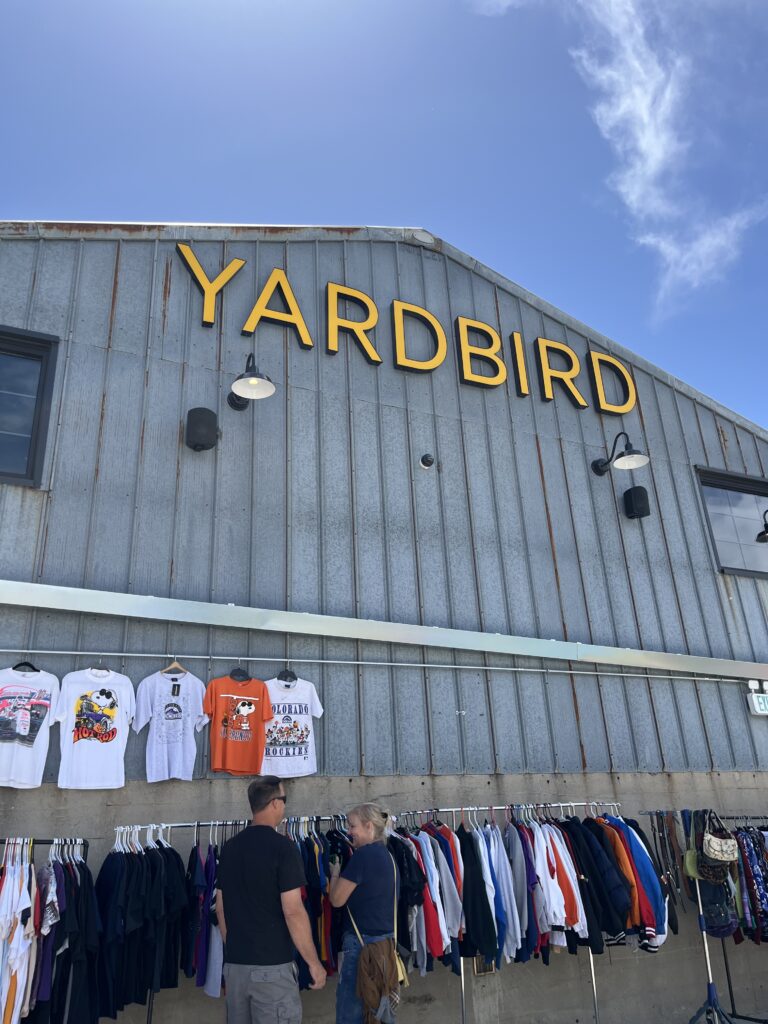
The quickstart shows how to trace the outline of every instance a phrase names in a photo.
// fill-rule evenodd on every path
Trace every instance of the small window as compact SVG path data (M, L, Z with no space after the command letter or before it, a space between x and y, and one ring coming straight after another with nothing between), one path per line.
M10 328L0 327L0 483L12 483L30 486L40 486L52 396L58 337Z
M759 543L756 538L765 529L764 514L768 508L768 479L740 475L711 470L698 469L712 538L721 570L737 574L754 575L768 575L768 543Z

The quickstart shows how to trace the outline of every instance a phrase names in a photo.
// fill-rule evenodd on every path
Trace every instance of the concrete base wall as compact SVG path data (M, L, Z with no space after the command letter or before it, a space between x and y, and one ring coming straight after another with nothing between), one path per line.
M683 773L659 775L560 775L327 778L317 777L288 783L289 814L341 812L359 800L376 799L394 812L415 808L594 799L621 801L623 813L633 817L648 809L713 806L725 813L768 813L768 789L764 775L748 773ZM92 841L89 862L95 873L113 840L112 828L119 824L241 818L247 816L246 781L225 778L187 783L130 783L122 790L84 792L60 790L50 784L33 791L0 790L3 835L80 835ZM681 928L655 956L618 948L594 959L602 1023L645 1024L649 1019L670 1024L688 1021L706 995L705 960L694 907L688 903L687 914L680 910ZM593 1020L589 957L584 950L576 957L561 952L546 969L538 960L525 965L504 966L497 976L473 978L470 963L466 972L467 1020L473 1024L501 1024L508 1021L526 1024L582 1024ZM403 992L400 1017L402 1023L460 1021L460 982L440 965L424 980L412 974L410 988ZM739 1012L768 1018L768 949L747 942L736 948L730 939L727 944ZM211 999L185 980L178 991L160 993L155 1000L155 1021L165 1024L214 1024L225 1021L224 1002ZM333 1021L335 982L330 980L324 992L304 994L305 1021L327 1024ZM710 943L716 982L724 1005L729 1008L720 942ZM173 843L185 858L192 843L192 830L173 832ZM119 1018L132 1024L146 1020L146 1010L132 1006Z

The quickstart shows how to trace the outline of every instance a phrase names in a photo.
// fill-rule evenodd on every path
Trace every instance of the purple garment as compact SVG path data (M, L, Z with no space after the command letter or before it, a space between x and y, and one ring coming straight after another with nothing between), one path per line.
M210 911L216 877L217 860L215 848L209 845L205 865L205 873L206 887L201 914L199 941L197 952L196 975L196 987L204 987L207 973L208 957L210 945Z
M521 840L521 844L523 851L526 868L526 875L528 890L532 892L538 883L538 876L535 869L529 838L525 830L519 826L516 826Z
M41 961L37 998L37 1002L45 1002L51 999L54 953L58 924L52 927L48 935L44 937L42 944ZM61 918L66 908L66 895L63 865L54 861L53 866L57 889L57 901Z

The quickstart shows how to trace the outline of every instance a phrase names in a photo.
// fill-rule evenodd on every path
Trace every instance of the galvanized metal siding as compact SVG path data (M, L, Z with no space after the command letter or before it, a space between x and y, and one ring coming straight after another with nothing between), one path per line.
M570 344L582 358L606 343L526 294L448 253L404 242L309 232L264 241L224 230L189 239L210 274L237 255L248 263L223 292L213 330L200 325L200 296L165 233L104 231L87 238L0 239L0 323L57 333L62 339L43 490L0 486L0 574L51 583L745 659L768 660L768 581L717 574L693 465L700 463L760 475L768 473L768 440L637 360L638 408L620 420L573 408L564 395L547 404L537 394L532 344L538 334ZM319 734L322 770L330 774L518 771L744 769L768 767L768 737L762 723L748 717L740 687L662 678L547 674L539 662L486 661L525 670L514 674L479 670L480 655L208 629L6 609L0 646L302 657L374 661L415 661L456 668L306 667L327 708ZM482 390L460 383L455 345L440 370L423 376L394 370L390 303L396 297L428 307L450 333L456 314L471 316L524 337L532 396L518 398L512 378L501 388ZM252 344L239 334L247 312L274 266L286 269L316 345L304 352L290 331L262 323L256 339L257 362L278 384L278 395L239 414L226 407L226 393ZM325 353L324 285L329 279L349 284L374 297L381 315L373 335L384 363L371 368L353 341L343 337L338 354ZM651 469L635 476L649 487L654 515L640 522L626 520L619 506L626 478L596 479L588 466L623 428L652 455ZM196 404L217 409L223 434L215 451L195 455L181 443L184 414ZM430 336L415 322L408 341L420 356L430 352ZM129 747L130 771L142 775L143 740ZM137 658L124 666L136 682L153 667ZM418 458L433 452L438 468L424 472ZM199 673L226 671L230 664L216 660ZM76 661L60 659L61 673Z

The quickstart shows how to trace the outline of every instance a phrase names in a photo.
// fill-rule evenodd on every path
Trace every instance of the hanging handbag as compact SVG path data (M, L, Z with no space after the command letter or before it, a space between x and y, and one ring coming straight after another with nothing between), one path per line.
M709 861L730 863L737 860L738 854L738 845L736 840L715 812L710 810L708 814L703 837L702 852Z

